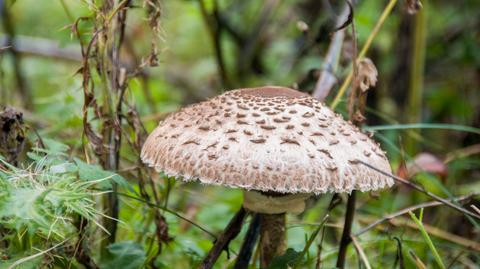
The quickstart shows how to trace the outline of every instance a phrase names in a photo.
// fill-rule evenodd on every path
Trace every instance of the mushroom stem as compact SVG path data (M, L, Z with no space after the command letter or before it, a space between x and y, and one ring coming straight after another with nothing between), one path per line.
M268 267L275 256L282 255L285 251L286 246L285 243L285 224L286 222L285 217L285 213L281 213L279 214L262 214L262 217L260 227L260 252L261 268L265 268Z

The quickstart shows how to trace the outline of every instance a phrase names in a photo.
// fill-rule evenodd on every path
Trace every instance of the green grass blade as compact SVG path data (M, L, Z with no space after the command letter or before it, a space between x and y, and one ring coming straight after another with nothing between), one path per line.
M314 231L309 238L303 250L300 254L296 262L293 264L292 269L298 268L296 267L299 266L299 265L304 256L306 255L310 247L314 241L316 237L320 231L324 226L329 217L329 215L327 214L322 221Z
M409 213L409 214L412 219L417 225L420 231L426 242L433 254L436 262L440 268L444 269L447 267L445 267L441 258L430 237L425 229L422 222L414 213L410 212ZM423 215L423 209L420 214L421 218Z
M478 128L462 125L449 124L427 123L416 123L414 124L402 124L384 125L370 126L366 126L362 129L369 131L393 130L419 129L439 129L459 131L480 134L480 128Z

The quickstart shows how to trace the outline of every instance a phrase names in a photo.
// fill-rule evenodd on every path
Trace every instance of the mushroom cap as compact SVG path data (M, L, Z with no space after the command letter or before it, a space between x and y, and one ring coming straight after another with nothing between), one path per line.
M310 193L368 191L393 186L393 180L359 163L358 160L368 163L386 172L391 172L391 167L379 145L353 125L345 120L322 103L306 94L289 88L268 86L257 88L249 88L229 91L206 101L188 106L170 115L156 127L147 139L142 150L141 157L144 162L169 176L181 177L186 181L198 180L206 184L212 184L243 188L247 190L268 191L283 193Z

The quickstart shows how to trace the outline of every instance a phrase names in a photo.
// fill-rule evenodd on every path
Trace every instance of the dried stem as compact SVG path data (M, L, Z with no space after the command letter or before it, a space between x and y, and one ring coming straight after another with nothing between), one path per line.
M260 232L261 214L255 214L252 216L252 220L250 224L240 251L236 262L233 269L247 269L250 262L251 257Z
M213 246L198 268L201 269L208 269L212 268L218 258L224 249L228 252L228 246L231 240L232 240L240 233L246 214L247 214L246 210L242 207L235 215L231 220L223 232L218 238L215 242Z
M371 266L365 253L363 249L358 241L355 236L352 236L351 239L356 250L362 261L365 266L366 269L371 269Z
M381 27L391 12L397 1L398 0L390 0L388 4L382 13L374 28L367 39L359 54L358 55L358 59L363 58L370 47L374 39L378 33ZM351 82L353 77L353 71L351 70L348 75L345 79L333 101L331 105L332 109L336 108Z
M338 268L343 269L345 265L345 260L346 256L347 248L351 241L351 237L350 236L352 224L353 222L355 209L356 191L352 191L352 192L349 196L347 204L346 216L341 239L336 266Z
M354 189L348 198L346 214L343 230L342 236L340 244L336 267L343 269L345 265L346 253L349 245L352 240L351 235L351 228L353 223L354 217L356 198L356 192ZM352 87L352 91L350 92L348 110L350 120L352 120L353 124L357 125L361 124L361 122L356 115L356 111L363 112L365 105L366 94L358 93L358 81L355 80ZM353 68L352 66L354 77L358 77L357 62L357 41L352 4L349 2L347 2L351 10L352 14L351 29L352 27L352 36L354 48L353 58L352 62Z
M413 183L407 180L394 175L390 173L386 172L371 165L360 160L356 160L359 161L357 162L364 165L377 172L393 179L399 182L428 196L441 203L454 209L467 215L475 218L480 219L480 215L477 214L467 210L466 209L459 206L446 199L440 197L424 189L423 187Z
M433 207L443 205L443 203L438 201L432 201L430 202L422 203L417 205L411 206L398 211L387 215L380 219L374 222L373 222L356 233L355 234L356 238L357 237L361 235L370 230L376 226L384 222L408 213L409 212L417 210L422 208ZM471 198L476 196L480 194L478 193L474 193L467 195L450 199L448 200L459 202L471 199Z

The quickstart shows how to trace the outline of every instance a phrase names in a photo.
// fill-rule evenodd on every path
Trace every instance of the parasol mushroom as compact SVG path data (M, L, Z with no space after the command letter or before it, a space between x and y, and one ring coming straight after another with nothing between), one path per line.
M264 214L260 226L261 266L266 267L274 257L283 253L285 249L285 213L301 213L304 209L306 200L310 195L328 192L349 193L354 190L369 191L393 186L393 180L364 166L360 165L358 161L367 162L384 171L391 172L389 163L380 147L364 133L320 102L304 93L284 87L268 86L264 87L233 90L203 102L191 105L169 116L150 134L142 149L142 160L149 165L167 174L187 181L198 180L203 183L244 189L244 209Z

